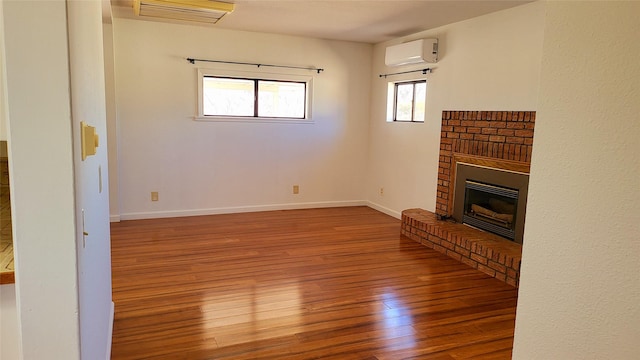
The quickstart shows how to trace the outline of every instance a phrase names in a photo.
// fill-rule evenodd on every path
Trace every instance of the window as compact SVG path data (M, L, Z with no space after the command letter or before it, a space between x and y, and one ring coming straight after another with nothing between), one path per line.
M389 90L389 110L392 110L391 117L387 117L389 121L414 122L424 122L425 114L426 90L426 80L417 80L415 81L408 81L404 82L390 83Z
M309 103L311 78L288 75L268 74L269 75L259 74L261 78L246 76L251 74L211 75L199 69L199 111L198 120L237 120L260 121L309 121Z

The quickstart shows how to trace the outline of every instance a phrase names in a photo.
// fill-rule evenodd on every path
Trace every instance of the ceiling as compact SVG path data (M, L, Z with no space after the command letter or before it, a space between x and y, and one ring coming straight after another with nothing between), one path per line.
M449 0L313 0L235 0L235 11L226 15L216 25L204 25L218 28L293 35L317 38L372 43L377 43L505 9L531 2L533 0L501 0L493 1L475 0L469 1ZM111 0L113 17L135 18L132 6L133 0Z

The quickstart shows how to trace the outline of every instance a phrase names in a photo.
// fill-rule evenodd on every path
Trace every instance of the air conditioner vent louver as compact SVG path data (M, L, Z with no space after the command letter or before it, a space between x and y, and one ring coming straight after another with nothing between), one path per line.
M163 18L184 21L199 22L213 24L217 23L225 14L232 12L234 8L234 4L225 2L208 0L136 0L134 3L134 12L137 16Z

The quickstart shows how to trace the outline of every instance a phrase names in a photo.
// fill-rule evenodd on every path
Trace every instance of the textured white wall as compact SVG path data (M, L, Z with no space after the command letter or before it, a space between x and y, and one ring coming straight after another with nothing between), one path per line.
M25 359L80 359L80 353L74 188L74 180L67 38L66 1L3 1L4 20L11 157L10 169L11 195L13 202L12 212L16 275L17 308L22 337L22 351Z
M5 64L4 45L4 31L3 10L3 5L0 0L0 28L2 31L0 34L0 141L6 141L8 137L6 100L5 87L6 87L5 80L5 69L4 62Z
M20 331L17 314L15 284L0 285L0 359L20 359ZM4 34L4 17L3 2L0 1L0 29L2 29L0 36L0 140L7 140L8 137L6 119L8 110L6 104L5 57Z
M6 284L4 285L0 285L0 359L20 359L20 328L18 322L16 303L16 299L15 284Z
M374 51L371 93L371 124L367 179L367 198L378 209L397 217L406 208L418 207L433 211L435 206L440 135L441 114L443 110L536 110L543 32L544 3L536 2L376 45ZM422 77L421 73L382 79L377 75L424 67L434 67L434 73L427 75L427 90L426 118L424 124L398 123L386 123L386 112L387 82ZM384 64L385 48L389 45L420 38L439 38L440 53L438 63L415 67L388 68ZM384 195L379 195L379 187L384 187Z
M17 312L15 286L14 284L6 284L0 286L0 359L20 359L20 331ZM0 0L0 29L3 29L2 33L0 33L0 118L2 123L0 126L0 140L7 140L7 130L6 126L7 108L6 103L5 60L3 2Z
M640 41L639 2L552 2L547 4L539 105L532 162L514 347L513 359L637 359L640 353L640 188L637 181L640 171L640 120Z
M120 211L123 218L172 216L291 207L362 203L365 197L364 188L368 125L371 45L267 34L223 30L200 27L121 19L114 19L116 94L119 134L118 162ZM196 66L216 66L200 63L195 66L185 61L186 57L293 65L316 66L327 69L322 74L299 70L296 74L314 75L313 124L203 122L193 121L196 110ZM217 67L249 71L279 72L284 70L226 65ZM150 191L159 191L160 202L150 202ZM292 195L293 184L300 185L300 195Z

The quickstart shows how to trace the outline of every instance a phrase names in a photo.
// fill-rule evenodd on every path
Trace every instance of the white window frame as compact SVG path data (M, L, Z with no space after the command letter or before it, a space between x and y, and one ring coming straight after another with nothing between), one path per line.
M416 78L414 79L406 79L388 82L387 99L387 108L386 121L390 123L424 124L425 123L427 110L427 101L428 93L429 89L427 79L423 78ZM415 82L421 82L424 81L426 86L425 91L425 112L423 120L402 121L404 120L395 120L396 100L396 85L399 84Z
M313 76L309 76L289 74L258 72L237 71L206 68L197 68L197 114L193 119L197 121L240 122L271 123L313 123L312 110L313 80ZM305 118L267 117L241 116L211 115L204 115L203 104L203 80L205 77L238 78L264 80L299 82L306 82L306 91Z

